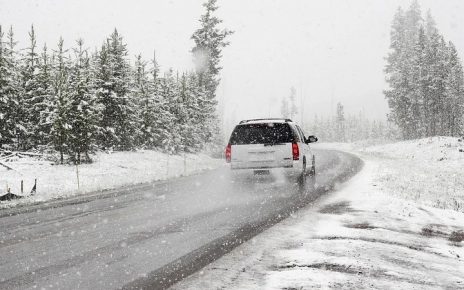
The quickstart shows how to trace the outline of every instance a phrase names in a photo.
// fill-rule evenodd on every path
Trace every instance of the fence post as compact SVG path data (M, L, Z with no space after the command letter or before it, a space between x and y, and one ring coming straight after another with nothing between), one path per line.
M166 161L167 159L166 166L166 179L169 179L169 156L170 158L169 153L167 153L167 156Z
M36 193L37 191L37 179L34 180L34 185L32 189L30 194L32 195Z
M184 176L187 176L187 159L185 151L184 152L184 157L183 155L184 159Z
M78 164L76 161L76 169L77 181L78 191L80 188L80 184L79 175Z

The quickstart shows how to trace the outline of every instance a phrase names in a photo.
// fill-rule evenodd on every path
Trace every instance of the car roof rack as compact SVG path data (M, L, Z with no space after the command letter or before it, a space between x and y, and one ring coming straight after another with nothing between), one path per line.
M287 118L261 118L259 119L249 119L240 121L239 124L242 124L254 121L278 121L276 120L282 121L289 122L293 122L291 119Z

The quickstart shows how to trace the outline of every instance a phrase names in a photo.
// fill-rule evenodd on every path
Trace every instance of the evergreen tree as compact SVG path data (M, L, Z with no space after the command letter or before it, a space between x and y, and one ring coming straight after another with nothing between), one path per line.
M149 73L146 69L146 64L142 59L141 55L138 55L135 64L135 69L133 73L133 98L139 108L140 124L140 135L137 144L145 148L153 148L155 144L154 134L155 118L154 112L156 108L155 97L156 92L150 93L150 81L148 77Z
M404 14L400 8L394 18L392 26L390 52L387 59L386 71L389 88L385 93L390 109L389 119L397 125L405 139L439 135L455 135L460 131L461 125L456 125L460 109L460 94L459 83L462 76L461 64L457 54L453 48L445 42L444 38L439 32L429 10L424 23L421 16L420 8L417 1L413 1L408 11Z
M46 45L44 45L42 53L41 53L38 66L37 85L36 97L37 101L34 105L35 110L39 112L39 120L34 129L34 133L32 139L35 146L40 145L46 145L51 142L50 137L51 129L50 112L52 112L54 106L53 101L52 75L52 65L50 56L48 54Z
M149 93L154 102L153 106L153 113L152 111L153 121L152 130L153 146L157 148L164 148L163 142L170 138L170 125L173 121L173 117L169 109L168 101L165 97L167 93L161 93L164 91L165 85L164 87L165 81L159 76L160 72L156 57L154 53L154 57L151 62L152 66L150 70L151 78L148 88L149 88Z
M428 110L429 102L429 72L427 62L427 47L428 45L424 28L421 26L418 33L417 40L414 46L414 53L411 61L410 82L412 86L408 96L408 101L409 107L408 114L409 116L407 125L409 129L410 138L418 138L425 135L428 119L430 115Z
M7 37L7 42L6 47L7 51L5 55L8 59L10 80L9 81L11 92L11 97L8 98L10 102L9 109L11 113L11 121L14 125L14 129L13 134L15 138L15 142L18 150L20 143L21 137L25 136L25 132L26 132L22 119L24 116L24 105L21 84L20 64L18 60L18 54L16 50L16 45L17 43L14 38L14 33L11 25Z
M123 150L129 150L134 148L138 127L135 109L135 104L131 97L130 90L130 66L127 60L127 49L116 28L101 49L97 64L96 89L98 103L102 106L102 116L100 126L102 129L99 140L101 144L104 148L117 148Z
M55 52L55 60L53 64L52 81L51 85L52 91L52 101L49 108L49 118L51 126L51 140L54 147L59 153L60 157L60 163L64 164L64 155L68 153L70 149L70 133L72 126L69 118L71 107L71 100L70 95L71 91L69 86L70 60L64 55L68 52L64 48L64 40L60 38L57 49Z
M293 119L296 115L298 112L297 106L296 103L296 89L293 87L291 87L289 98L289 115L290 119Z
M203 87L206 95L209 100L208 105L211 106L207 109L212 112L216 111L217 102L216 99L216 90L220 81L219 75L222 68L220 62L222 55L222 49L230 44L225 39L234 32L226 29L220 29L219 25L223 22L214 14L218 8L217 4L217 0L209 0L203 4L206 10L200 19L200 28L195 31L191 37L194 41L195 45L192 50L195 65L198 76L199 85ZM210 115L212 119L205 120L205 124L208 125L209 136L206 142L210 142L214 139L215 131L218 131L217 118L215 113Z
M447 105L446 112L447 110L447 121L448 135L453 136L462 136L464 133L464 74L462 64L455 47L453 43L449 41L449 53L447 66L449 70L445 81Z
M432 16L431 12L429 9L427 12L425 23L425 29L428 40L429 39L435 34L439 34L439 32L436 26L436 23Z
M346 142L345 133L345 118L343 105L341 103L337 103L337 113L336 117L337 131L337 137L338 141Z
M0 25L0 147L1 149L3 144L10 144L14 142L15 132L15 122L17 119L15 114L17 110L18 106L17 98L18 88L16 85L15 74L16 67L15 66L13 51L8 47L8 43L4 41L4 33Z
M208 138L204 134L208 134L207 129L206 121L213 118L209 115L214 113L206 109L210 107L207 103L210 102L205 93L202 87L199 87L197 77L195 73L189 73L187 76L187 85L188 97L185 104L185 108L188 113L187 130L185 143L187 150L194 152L202 149L204 142Z
M102 113L98 123L99 130L97 138L97 143L105 149L111 149L116 143L116 137L114 133L113 121L115 117L116 113L113 108L117 106L113 104L112 85L110 82L110 69L108 51L106 43L102 45L101 50L97 52L94 58L94 64L93 68L95 97L99 105L102 109Z
M37 110L37 106L43 102L43 101L39 94L40 86L38 81L39 65L39 56L37 52L37 42L34 27L32 25L29 34L30 43L23 55L21 73L21 93L18 116L18 124L19 130L18 135L19 139L18 146L23 149L28 149L37 144L37 139L33 137L34 133L38 131L37 125L40 123L40 111Z
M190 131L191 119L191 113L189 104L192 100L191 92L187 82L187 77L184 72L177 81L178 89L178 97L176 103L177 110L176 114L177 118L177 123L179 127L178 131L181 143L181 148L178 148L185 152L190 150L190 140L192 136Z
M69 81L69 87L70 109L68 115L70 125L69 136L69 149L73 160L76 164L80 164L82 160L82 155L84 155L87 162L90 162L89 152L92 152L92 146L95 142L98 131L98 125L100 109L97 103L93 89L91 66L91 61L87 51L84 47L84 43L82 39L76 41L77 46L74 50L75 60L70 70Z
M387 58L387 63L385 71L387 75L386 79L390 88L384 91L384 93L391 111L389 115L389 119L394 122L403 129L404 138L408 135L409 129L407 125L408 111L408 100L406 97L407 89L409 85L407 72L406 53L406 19L405 14L401 8L398 8L393 21L392 28L390 36L391 40L390 48L390 52Z
M289 118L290 116L290 111L289 104L287 98L283 97L285 98L282 98L281 107L280 109L282 118Z
M178 114L177 99L177 85L172 70L169 70L160 81L160 87L159 91L161 110L165 110L164 118L161 122L158 132L162 134L160 137L161 142L160 147L166 152L170 154L176 153L180 149L176 146L181 143L179 132L179 126L177 112Z

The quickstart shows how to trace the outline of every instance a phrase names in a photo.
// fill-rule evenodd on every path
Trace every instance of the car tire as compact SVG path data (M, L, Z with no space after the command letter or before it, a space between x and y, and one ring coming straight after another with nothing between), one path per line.
M313 154L312 160L312 164L310 172L310 176L315 176L316 174L316 166L315 157Z
M307 165L306 163L306 159L304 156L303 161L303 167L302 171L299 176L298 179L298 183L303 184L305 184L307 175L306 169Z
M309 176L309 181L307 181L308 187L309 190L311 191L315 190L316 186L316 168L315 161L315 157L313 154L312 163L312 164Z

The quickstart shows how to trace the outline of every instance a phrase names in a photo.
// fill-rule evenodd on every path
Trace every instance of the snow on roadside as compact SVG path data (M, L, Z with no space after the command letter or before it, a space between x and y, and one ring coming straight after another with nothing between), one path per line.
M332 195L321 200L316 204L269 229L193 275L175 285L172 289L290 289L329 288L362 289L368 288L383 289L464 289L464 213L418 205L414 202L387 195L375 180L383 163L375 159L365 161L365 166L359 174Z
M390 144L370 145L364 142L351 144L334 143L319 144L315 147L337 149L354 153L365 159L375 159L382 164L374 180L386 194L416 201L424 205L455 210L464 212L464 140L451 137L433 137L416 140L404 141Z
M78 194L116 188L122 186L150 182L199 173L204 170L216 168L223 164L222 160L214 159L204 154L185 154L185 160L183 155L169 155L156 151L143 150L134 152L119 152L109 153L99 152L94 159L94 163L80 165L78 169L79 173L79 190L78 188L76 167L71 165L54 165L46 161L39 161L33 158L23 158L5 163L14 169L12 171L0 166L0 195L5 194L7 186L11 188L11 193L20 194L20 183L23 179L25 195L32 190L34 179L37 179L37 193L27 198L0 203L0 208L13 206L17 204L42 201Z

